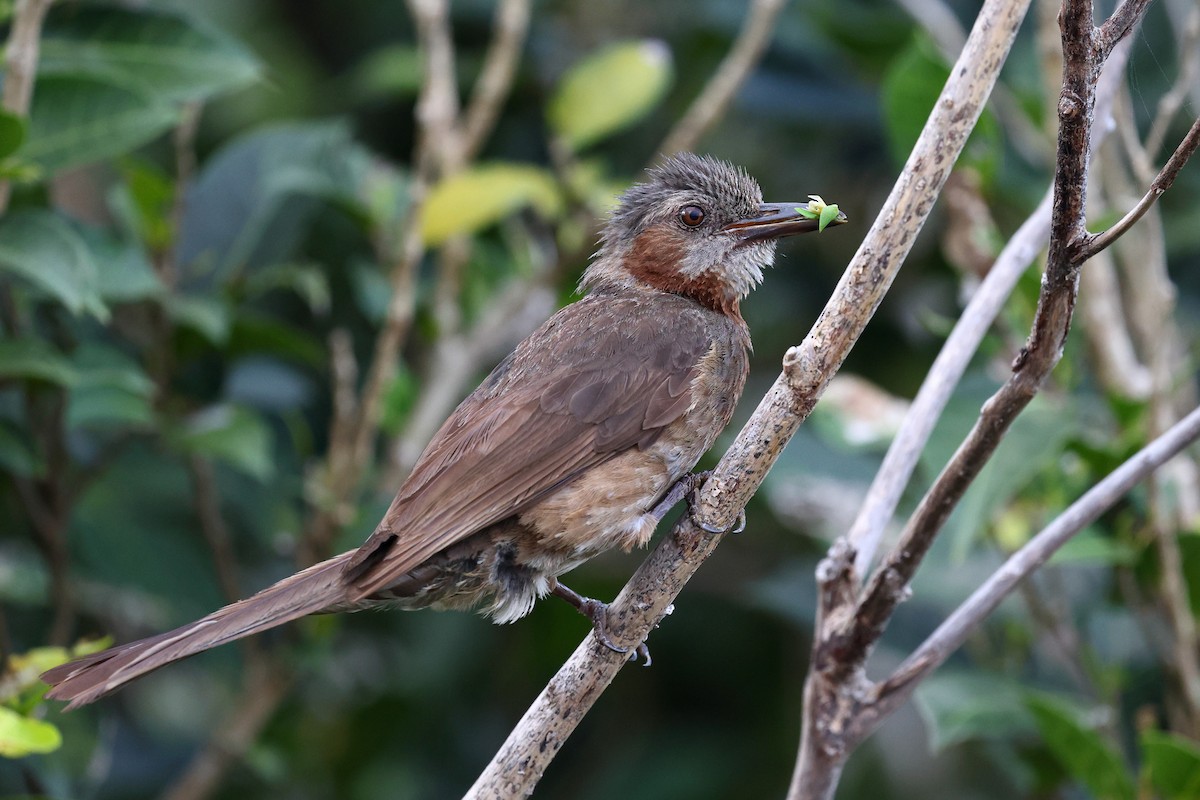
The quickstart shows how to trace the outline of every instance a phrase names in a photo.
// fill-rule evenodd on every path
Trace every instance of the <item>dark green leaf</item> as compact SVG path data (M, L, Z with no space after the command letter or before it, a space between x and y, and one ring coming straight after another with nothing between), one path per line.
M1023 703L1024 690L1007 678L996 674L964 673L938 673L927 680L915 691L914 702L926 725L931 750L936 751L970 740L1009 738L1034 731L1033 719Z
M42 340L23 338L21 339L0 339L0 378L13 378L44 381L66 387L73 385L79 379L76 371L65 356Z
M274 471L272 434L265 421L255 412L239 406L222 405L212 407L191 416L171 438L176 447L187 452L221 461L257 480L264 481L270 478Z
M131 152L174 126L180 117L178 107L160 100L89 76L63 74L40 77L33 99L28 136L18 155L21 159L34 163L50 174L75 166L91 163Z
M665 43L655 40L619 42L587 57L573 67L562 80L548 107L548 116L551 127L572 149L579 150L638 121L657 105L667 90L672 77L671 54Z
M320 208L319 199L350 206L356 204L370 164L370 156L353 140L346 125L336 123L308 123L273 126L238 139L210 159L187 194L187 202L176 251L176 260L182 267L194 269L199 264L208 264L211 277L246 267L259 268L290 260L299 241L307 234L310 220Z
M213 345L222 346L228 341L232 324L231 313L226 303L219 298L198 296L173 295L167 305L170 318L177 324L197 332Z
M1059 698L1042 694L1030 694L1026 703L1048 748L1072 779L1087 787L1100 800L1132 800L1135 795L1133 781L1119 754L1088 724L1082 712Z
M881 88L882 102L890 152L897 163L904 163L917 140L950 74L950 68L933 43L923 36L918 36L891 61ZM994 136L996 124L990 112L985 111L976 127L976 131L987 136Z
M108 319L108 311L100 296L96 263L83 238L63 219L48 211L22 211L0 218L0 270L8 270L44 291L74 314L88 313L102 320Z
M11 425L0 420L0 469L19 475L29 477L42 475L46 465L39 455L26 430Z
M27 122L24 118L10 111L0 109L0 159L5 159L17 151L25 139Z
M1200 534L1194 531L1181 533L1178 539L1182 559L1184 575L1188 590L1189 604L1193 614L1200 617Z
M83 5L49 16L41 45L39 68L39 93L43 76L68 73L94 76L111 84L168 102L195 100L246 86L259 78L260 65L251 53L237 41L200 21L176 13L144 7L126 9L109 6Z
M1196 742L1176 734L1151 730L1142 732L1140 741L1145 763L1145 769L1151 782L1165 800L1192 800L1200 796L1200 747Z
M104 231L84 228L81 233L92 255L97 268L100 295L108 303L123 303L161 297L164 287L141 246L134 241L121 240Z
M83 344L72 356L79 378L68 394L67 428L101 428L114 426L133 427L151 427L154 417L151 404L154 392L154 384L137 363L120 351L97 344Z

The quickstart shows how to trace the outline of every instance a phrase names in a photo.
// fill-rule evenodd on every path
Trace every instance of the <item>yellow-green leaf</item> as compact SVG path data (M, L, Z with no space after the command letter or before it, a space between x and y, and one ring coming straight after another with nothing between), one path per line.
M563 79L549 105L548 120L553 129L572 149L579 150L635 122L647 114L661 100L671 81L672 71L670 51L663 42L656 39L618 43L589 56L575 66Z
M422 234L427 246L437 246L453 235L472 233L492 225L515 211L531 205L550 218L559 214L562 202L555 180L548 171L530 165L494 163L478 166L449 178L434 186L425 204L422 222Z
M0 706L0 756L11 758L18 758L37 753L49 753L59 748L62 742L61 735L56 726L43 721L26 717L9 708Z

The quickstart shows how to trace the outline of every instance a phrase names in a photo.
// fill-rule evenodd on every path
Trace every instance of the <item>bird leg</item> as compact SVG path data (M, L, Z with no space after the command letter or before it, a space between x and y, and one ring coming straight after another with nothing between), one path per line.
M659 503L651 510L650 515L660 522L669 510L682 499L687 498L689 513L693 522L700 528L709 533L715 534L727 532L706 524L697 518L694 512L695 492L713 473L712 469L696 473L689 473L678 480ZM746 516L743 508L739 514L734 526L729 532L735 534L740 533L746 528Z
M629 648L616 645L609 637L607 631L607 604L595 599L584 597L555 579L551 593L567 601L592 622L595 635L598 641L612 651L623 654L631 652ZM649 666L652 662L646 642L642 642L634 650L630 657L634 662L640 657L644 659L644 666Z

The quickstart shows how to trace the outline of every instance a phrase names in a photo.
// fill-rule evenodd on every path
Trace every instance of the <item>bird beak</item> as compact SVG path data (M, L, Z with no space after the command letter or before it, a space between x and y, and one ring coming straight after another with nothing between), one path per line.
M759 216L743 219L725 225L722 230L739 237L741 245L781 238L787 236L819 230L819 220L806 217L800 214L798 209L809 206L805 203L764 203L759 205ZM827 224L836 225L845 223L848 219L844 213L839 211L836 217Z

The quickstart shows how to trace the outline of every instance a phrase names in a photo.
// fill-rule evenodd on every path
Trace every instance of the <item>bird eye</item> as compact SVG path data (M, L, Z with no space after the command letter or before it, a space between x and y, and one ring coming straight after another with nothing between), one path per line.
M703 209L698 206L690 205L681 209L680 214L680 218L684 225L691 227L697 227L704 221L705 213Z

